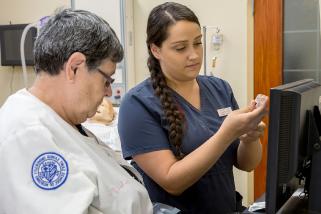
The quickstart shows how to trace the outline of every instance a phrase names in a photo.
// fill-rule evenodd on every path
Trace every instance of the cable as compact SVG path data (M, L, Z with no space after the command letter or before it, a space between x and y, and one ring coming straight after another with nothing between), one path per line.
M25 40L27 33L28 32L30 28L39 26L38 25L38 22L34 23L32 23L27 25L23 31L21 38L20 47L21 61L23 73L23 78L25 87L27 88L28 86L28 77L27 72L25 59L24 46Z
M12 66L12 73L11 71L12 75L11 73L10 86L10 96L12 94L13 90L13 86L14 74L15 66Z
M39 31L41 27L45 25L49 18L49 16L44 16L46 17L43 17L38 21L34 23L28 24L24 29L21 37L20 46L21 61L23 73L23 77L25 88L29 87L28 86L28 76L26 66L24 49L24 45L26 36L30 28L35 27L37 30L37 37L39 32Z

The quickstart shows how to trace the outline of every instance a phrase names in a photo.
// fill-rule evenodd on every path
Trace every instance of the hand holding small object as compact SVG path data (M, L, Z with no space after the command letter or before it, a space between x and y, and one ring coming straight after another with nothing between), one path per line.
M267 100L269 98L267 96L262 94L258 94L255 99L256 105L255 107L257 108L264 104Z

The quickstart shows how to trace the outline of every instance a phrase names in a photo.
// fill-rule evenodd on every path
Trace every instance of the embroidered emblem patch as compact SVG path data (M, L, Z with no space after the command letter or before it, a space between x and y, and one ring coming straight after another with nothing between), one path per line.
M59 188L66 180L68 176L68 164L64 158L60 155L56 153L52 152L47 152L49 153L44 153L40 155L33 161L31 173L34 183L39 187L46 190L51 190Z

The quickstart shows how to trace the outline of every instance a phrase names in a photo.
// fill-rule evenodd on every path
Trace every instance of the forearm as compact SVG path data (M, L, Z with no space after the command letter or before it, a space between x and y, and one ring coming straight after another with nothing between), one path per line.
M246 142L240 141L240 142L237 153L237 167L242 170L250 172L251 171L260 163L262 156L262 146L259 139L250 142Z
M177 195L181 193L196 182L213 166L233 140L224 133L218 132L209 139L201 146L185 157L181 160L174 163L169 169L166 177L167 181L166 182L167 186L166 190L171 193Z
M257 123L261 120L261 109L258 109L251 111L247 108L231 112L225 119L219 130L210 138L200 146L180 160L177 159L173 154L171 150L167 149L144 153L133 156L134 160L145 173L159 185L168 192L175 195L179 195L180 194L200 179L217 161L232 142L237 138L244 134L249 132L257 127ZM247 154L246 151L241 153L240 157L246 156L244 158L240 158L242 161L240 161L242 168L248 167L247 164L243 164L243 161L248 156L252 155ZM260 132L254 131L254 138L258 139ZM260 161L254 161L253 168ZM242 151L242 145L240 145L240 151ZM261 156L261 152L260 150L259 160ZM251 163L249 168L252 169ZM250 143L250 140L246 141ZM251 151L254 150L250 148Z

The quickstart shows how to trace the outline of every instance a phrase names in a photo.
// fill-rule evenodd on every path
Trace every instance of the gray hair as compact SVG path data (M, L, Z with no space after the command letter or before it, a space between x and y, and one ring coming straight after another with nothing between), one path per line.
M123 58L123 49L114 31L105 20L90 12L82 10L77 10L65 9L57 13L49 19L45 25L41 29L34 46L35 67L37 74L41 71L47 72L52 75L58 74L61 69L63 69L64 64L74 52L80 52L86 56L86 63L90 71L100 65L101 61L105 59L110 59L115 63L120 62Z

